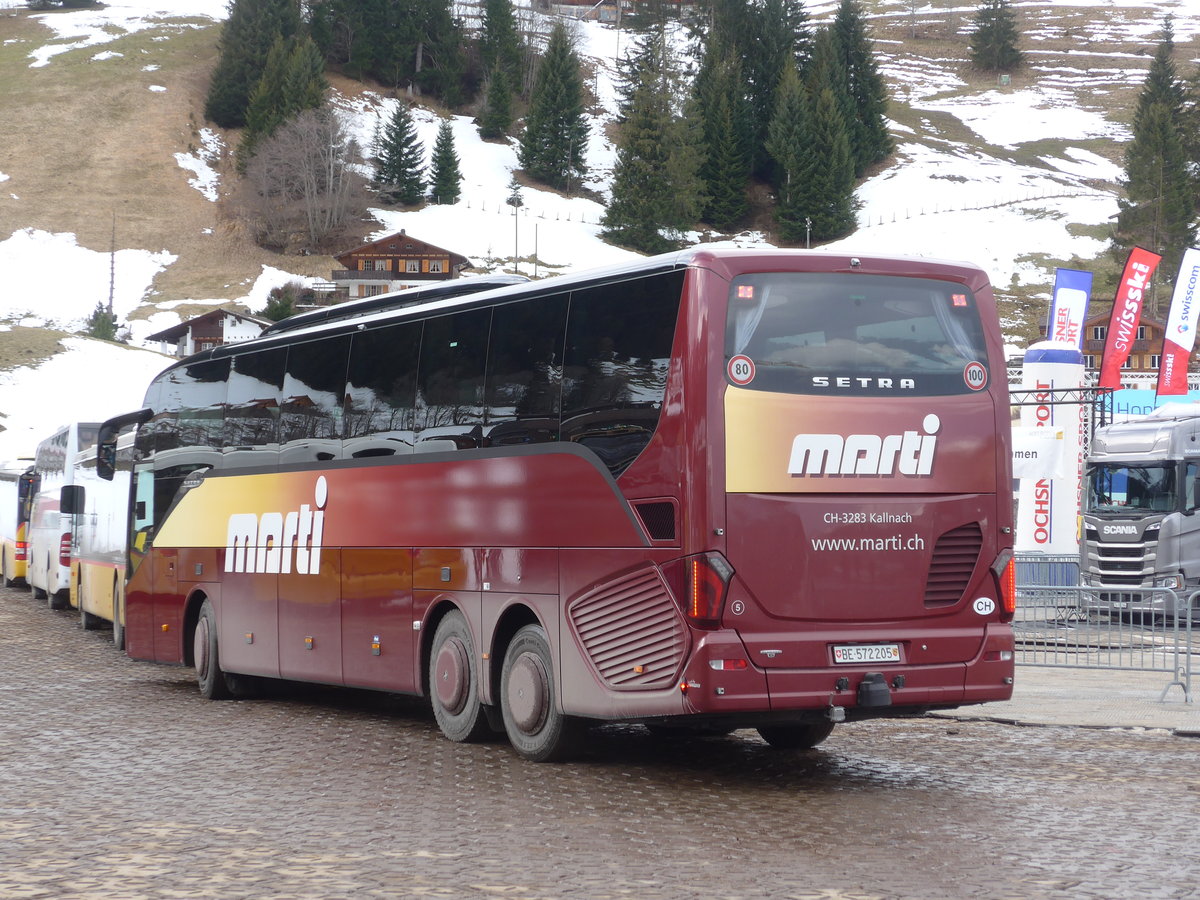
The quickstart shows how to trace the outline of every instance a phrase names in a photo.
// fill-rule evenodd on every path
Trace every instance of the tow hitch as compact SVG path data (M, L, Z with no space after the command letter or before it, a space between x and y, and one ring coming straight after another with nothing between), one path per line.
M885 677L882 673L867 673L857 687L857 703L859 707L869 708L874 707L886 707L892 704L891 692Z

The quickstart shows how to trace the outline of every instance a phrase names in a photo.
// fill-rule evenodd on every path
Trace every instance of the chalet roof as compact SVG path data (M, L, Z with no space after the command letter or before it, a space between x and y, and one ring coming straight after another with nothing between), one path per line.
M184 321L176 325L155 334L149 335L146 340L169 342L176 341L195 325L204 322L214 322L225 316L231 316L241 321L256 323L261 325L265 328L272 324L271 320L223 308L218 308Z
M334 258L346 268L355 268L353 260L361 255L381 255L390 256L401 255L443 256L451 258L451 269L456 268L469 262L466 257L453 251L438 247L407 234L404 229L396 233L365 244L337 255Z

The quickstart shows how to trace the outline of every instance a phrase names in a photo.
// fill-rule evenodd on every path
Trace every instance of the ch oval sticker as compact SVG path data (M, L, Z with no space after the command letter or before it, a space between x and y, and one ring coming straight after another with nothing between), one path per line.
M974 602L973 607L975 612L981 616L987 616L992 614L996 610L996 605L993 599L986 597L979 597Z
M755 364L751 358L743 354L732 356L727 365L727 375L732 383L739 386L744 386L752 382L755 376Z

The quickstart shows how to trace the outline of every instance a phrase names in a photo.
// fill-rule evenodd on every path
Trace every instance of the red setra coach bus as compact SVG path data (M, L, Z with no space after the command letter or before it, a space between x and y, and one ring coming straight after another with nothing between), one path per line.
M445 736L463 742L503 729L518 753L535 761L565 757L586 725L619 719L681 734L754 727L772 746L809 747L824 739L836 723L1010 698L1013 674L1009 405L996 307L985 274L973 265L816 252L693 249L607 269L447 297L434 289L373 298L286 320L252 341L202 352L170 367L150 385L143 410L105 423L102 451L122 428L137 424L126 595L127 652L134 658L194 666L204 696L223 698L266 676L426 695Z

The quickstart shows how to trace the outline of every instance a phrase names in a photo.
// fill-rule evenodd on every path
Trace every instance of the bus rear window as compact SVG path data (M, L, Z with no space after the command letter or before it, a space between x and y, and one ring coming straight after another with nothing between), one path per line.
M752 364L726 365L732 382L748 389L784 393L863 395L883 392L914 396L965 393L984 388L989 378L984 337L974 296L962 284L921 278L830 273L766 273L741 276L731 285L725 347L727 364L736 357L748 357Z

